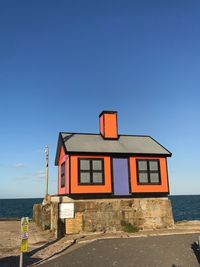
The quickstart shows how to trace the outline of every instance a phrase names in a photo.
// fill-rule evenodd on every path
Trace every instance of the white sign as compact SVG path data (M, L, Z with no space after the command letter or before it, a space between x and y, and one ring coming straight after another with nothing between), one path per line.
M70 218L74 218L74 203L60 203L59 208L59 216L61 219Z

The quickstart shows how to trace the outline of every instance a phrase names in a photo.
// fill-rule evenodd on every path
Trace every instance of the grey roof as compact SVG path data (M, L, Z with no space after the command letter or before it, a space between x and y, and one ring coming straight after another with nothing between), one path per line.
M57 166L58 161L59 151L62 144L64 145L65 152L75 152L88 153L105 153L128 154L147 154L156 155L171 156L171 153L151 137L149 136L139 136L123 135L119 135L119 138L116 140L107 140L103 138L100 134L88 134L66 133L62 132L59 136L58 146L57 151L56 160L55 162Z

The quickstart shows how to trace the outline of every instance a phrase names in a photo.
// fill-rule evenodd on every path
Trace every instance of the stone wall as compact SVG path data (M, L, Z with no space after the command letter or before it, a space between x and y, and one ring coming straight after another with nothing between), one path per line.
M65 234L65 221L63 219L59 219L59 203L57 202L51 202L51 231L55 233L54 234L56 238L60 238L64 236Z
M54 233L57 238L59 238L66 234L73 234L83 232L110 231L122 231L124 225L129 223L137 226L141 229L151 229L172 228L174 225L171 203L167 197L157 198L141 198L107 199L94 199L76 200L66 197L51 197L48 201L42 204L36 204L33 208L33 220L44 229L49 229ZM59 203L74 203L74 218L70 219L59 219Z
M171 228L174 226L174 222L172 212L171 203L168 198L131 198L127 199L121 199L87 200L78 200L74 201L75 213L75 219L65 219L66 229L67 234L82 232L109 231L119 231L123 229L123 225L130 223L137 226L141 229L148 229Z
M50 229L51 227L51 206L49 203L44 205L42 204L35 204L33 207L33 221L44 230Z
M35 204L33 207L33 221L40 227L44 230L49 230L53 232L56 238L60 238L64 236L65 234L65 221L60 219L59 218L59 201L53 202L52 203L50 197L48 200L46 199L40 204Z

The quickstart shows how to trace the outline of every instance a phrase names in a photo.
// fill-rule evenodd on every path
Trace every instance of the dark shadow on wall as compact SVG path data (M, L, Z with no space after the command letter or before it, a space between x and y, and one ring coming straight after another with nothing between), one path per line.
M200 264L200 253L199 244L196 242L194 242L191 246L192 249L196 257L199 264Z

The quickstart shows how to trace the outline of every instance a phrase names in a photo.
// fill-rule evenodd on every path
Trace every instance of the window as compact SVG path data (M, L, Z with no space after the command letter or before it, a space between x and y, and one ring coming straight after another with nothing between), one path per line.
M61 187L64 187L65 185L65 164L64 162L61 166Z
M104 163L103 159L91 158L79 158L78 161L79 184L103 184L104 182Z
M138 184L160 184L160 171L159 160L137 160L137 180Z

